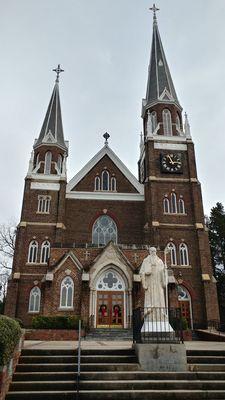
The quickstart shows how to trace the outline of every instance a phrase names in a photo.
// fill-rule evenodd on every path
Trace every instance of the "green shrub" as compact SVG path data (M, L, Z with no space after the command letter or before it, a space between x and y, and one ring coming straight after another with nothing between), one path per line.
M181 320L177 318L172 318L170 319L170 323L171 325L174 330L180 330L181 327L183 331L189 329L187 319L185 317L181 317Z
M70 329L70 330L74 329L78 329L80 317L75 315L73 316L37 316L33 317L32 322L32 328L37 329Z
M0 365L2 366L8 364L13 354L14 350L16 346L17 345L22 333L22 331L18 322L8 317L1 315L0 316Z

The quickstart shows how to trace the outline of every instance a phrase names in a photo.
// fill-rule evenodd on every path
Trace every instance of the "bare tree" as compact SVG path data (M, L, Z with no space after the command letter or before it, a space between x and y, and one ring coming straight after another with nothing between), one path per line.
M0 301L3 305L5 299L7 288L7 283L11 272L13 257L15 249L15 245L16 231L15 224L2 224L0 227Z

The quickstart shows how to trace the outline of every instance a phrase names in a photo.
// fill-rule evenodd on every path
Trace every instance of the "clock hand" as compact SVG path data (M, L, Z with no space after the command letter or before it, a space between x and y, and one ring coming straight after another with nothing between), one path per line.
M170 163L173 164L174 164L174 163L169 155L168 154L167 158L170 159Z

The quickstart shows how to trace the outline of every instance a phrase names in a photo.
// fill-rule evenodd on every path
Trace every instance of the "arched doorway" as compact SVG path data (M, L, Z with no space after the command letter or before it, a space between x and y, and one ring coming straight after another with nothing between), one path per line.
M112 268L110 268L101 273L98 278L96 282L96 327L109 328L107 327L116 328L122 328L126 325L127 303L127 294L125 290L126 286L123 277L119 273L119 272Z
M183 317L187 320L189 329L193 329L192 307L191 301L191 297L189 291L183 286L179 285L178 288L178 297L179 305L181 309L182 317Z

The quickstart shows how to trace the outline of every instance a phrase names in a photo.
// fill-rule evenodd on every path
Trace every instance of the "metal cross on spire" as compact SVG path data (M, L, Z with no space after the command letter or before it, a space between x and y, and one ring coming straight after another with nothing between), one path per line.
M104 133L103 137L105 140L105 144L107 147L108 143L108 140L110 136L107 131L106 133L105 131L105 135Z
M52 70L55 72L56 72L56 81L54 82L58 83L59 81L59 77L61 72L64 72L63 68L62 70L59 63L58 66L58 67Z
M151 8L148 9L152 11L153 11L153 23L157 23L157 21L156 12L160 10L160 9L156 7L155 2Z

